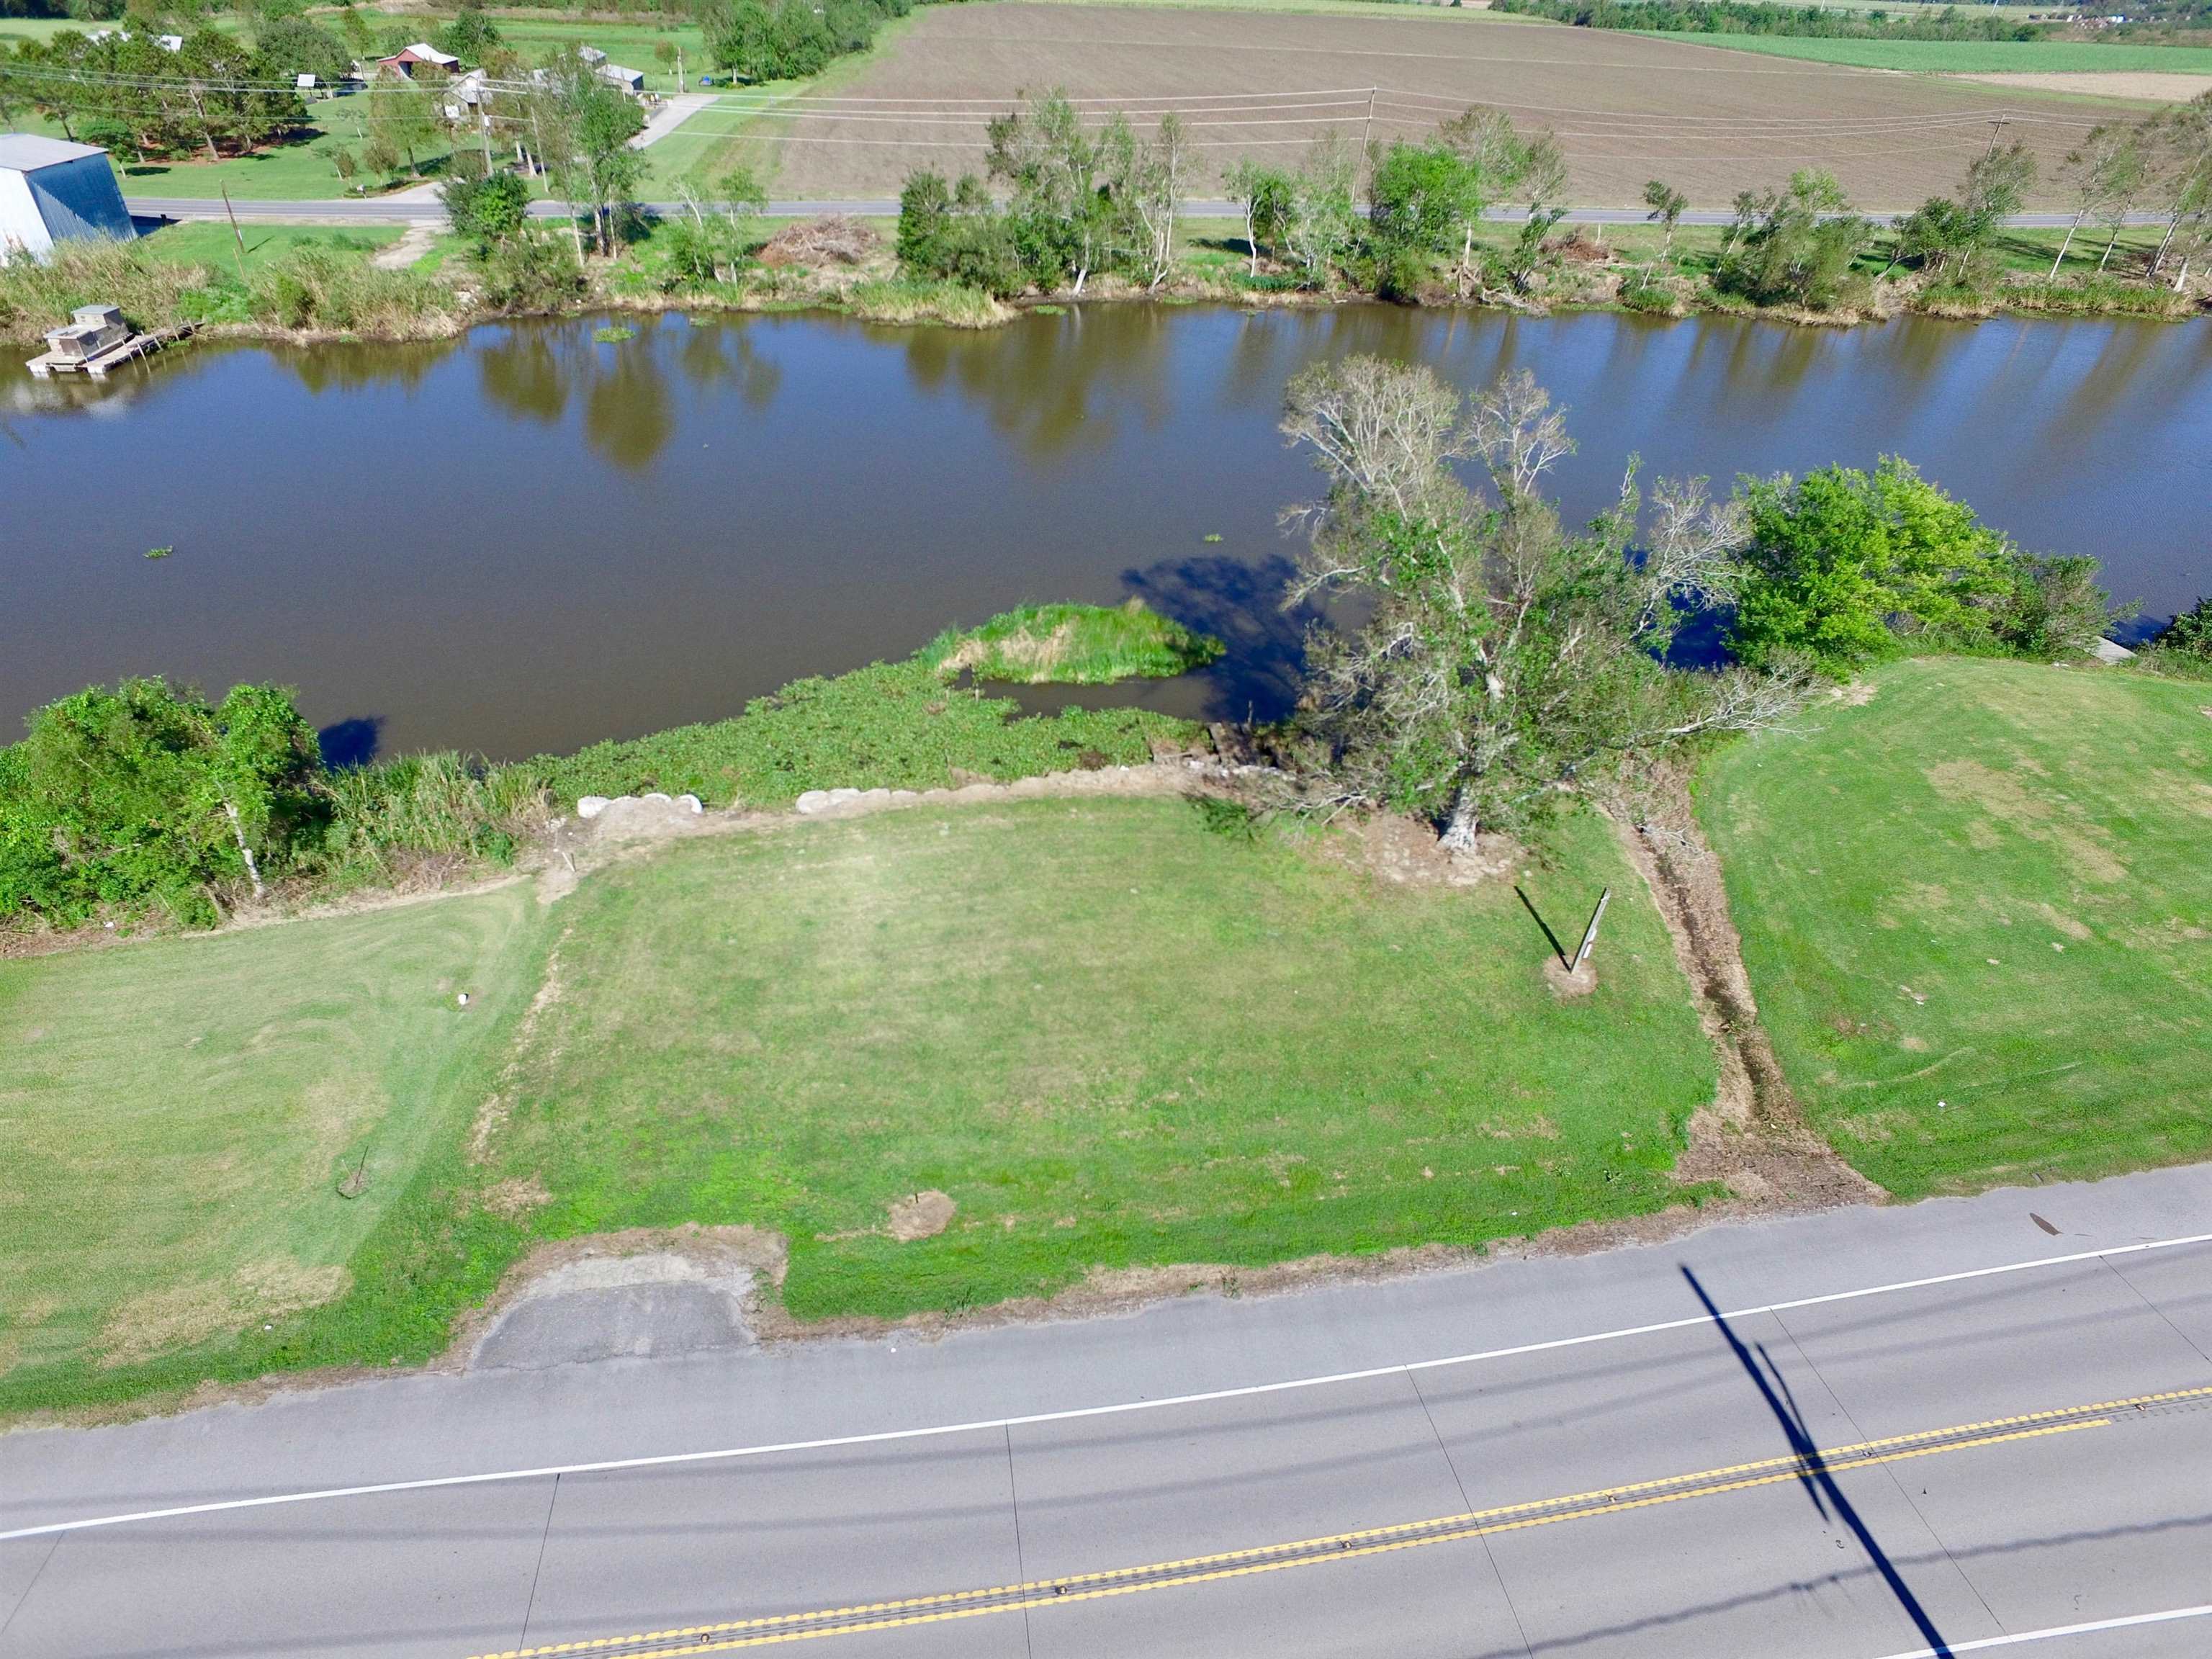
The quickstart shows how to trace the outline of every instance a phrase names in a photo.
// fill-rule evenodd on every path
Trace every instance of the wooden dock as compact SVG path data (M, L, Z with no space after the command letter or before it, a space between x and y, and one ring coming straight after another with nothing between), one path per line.
M91 356L80 358L50 351L29 361L27 366L33 376L45 380L56 374L83 373L95 379L104 379L112 370L127 362L147 356L191 335L198 325L185 321L134 337Z

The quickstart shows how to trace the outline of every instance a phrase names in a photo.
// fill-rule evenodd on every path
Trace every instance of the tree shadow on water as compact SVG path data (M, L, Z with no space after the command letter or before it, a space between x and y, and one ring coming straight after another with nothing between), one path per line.
M1290 559L1279 556L1252 562L1225 556L1202 556L1166 561L1122 574L1127 591L1160 614L1224 641L1224 655L1194 677L1206 683L1208 718L1264 722L1282 719L1294 708L1304 674L1305 633L1323 614L1310 604L1285 611L1282 598L1295 570Z
M318 736L324 763L331 770L348 770L367 766L375 760L380 750L383 716L348 718L319 730Z

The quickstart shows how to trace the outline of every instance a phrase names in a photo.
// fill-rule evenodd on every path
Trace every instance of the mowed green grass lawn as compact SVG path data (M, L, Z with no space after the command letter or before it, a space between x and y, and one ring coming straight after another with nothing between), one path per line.
M2212 688L2114 672L1929 658L1882 669L1863 706L1822 705L1803 719L1804 735L1768 734L1722 753L1702 781L1699 811L1721 854L1756 995L1795 1089L1817 1126L1859 1170L1904 1198L2045 1178L2080 1178L2212 1155Z
M347 1297L361 1250L434 1149L458 1145L509 1040L513 1015L535 988L535 900L520 886L338 918L0 963L0 1401L3 1407L283 1363L283 1346ZM350 1200L337 1189L357 1169L366 1185Z
M1246 1264L1441 1241L1463 1243L1660 1207L1684 1195L1668 1178L1690 1111L1712 1095L1715 1069L1655 909L1597 820L1569 823L1556 865L1526 883L1562 933L1578 927L1601 884L1614 890L1596 993L1563 1003L1541 978L1542 940L1506 883L1468 890L1393 884L1286 833L1224 836L1184 800L1089 799L905 811L689 843L592 879L562 906L556 1000L539 1015L485 1179L548 1195L530 1224L550 1237L692 1221L766 1226L792 1240L787 1305L802 1317L952 1309L1060 1289L1095 1269L1190 1262ZM958 1212L941 1236L900 1243L883 1231L891 1203L927 1188L951 1194Z
M2093 41L1935 41L1860 40L1769 35L1661 33L1637 31L1654 38L1850 66L1930 74L2123 72L2153 72L2212 75L2212 50L2185 46L2103 44Z

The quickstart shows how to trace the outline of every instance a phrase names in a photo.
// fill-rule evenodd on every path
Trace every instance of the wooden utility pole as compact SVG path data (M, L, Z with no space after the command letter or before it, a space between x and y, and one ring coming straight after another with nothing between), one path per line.
M219 188L234 236L235 254L239 277L242 286L246 283L245 252L240 229L225 185L219 182Z
M1370 149L1372 140L1372 129L1375 118L1377 88L1370 86L1363 133L1362 151L1364 155Z
M1571 975L1579 971L1591 954L1601 920L1610 901L1610 887L1604 889L1590 919L1576 956L1569 970Z
M1984 159L1993 155L2002 130L2009 122L2009 117L2001 116L1992 119L1992 136Z

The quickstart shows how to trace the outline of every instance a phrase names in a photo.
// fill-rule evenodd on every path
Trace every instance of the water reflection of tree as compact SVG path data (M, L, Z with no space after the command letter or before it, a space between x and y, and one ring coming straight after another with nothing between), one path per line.
M493 343L480 348L477 355L481 388L488 401L512 416L547 424L556 422L568 405L570 375L562 343L573 349L574 331L526 327L507 330Z
M1173 318L1164 307L1119 304L1090 311L1077 307L1060 315L1033 315L1000 329L975 331L936 328L908 330L904 336L908 370L915 386L932 392L949 386L981 408L995 428L1007 434L1034 459L1108 447L1117 435L1109 414L1133 407L1146 430L1158 430L1171 416Z
M681 319L647 319L635 339L606 343L592 339L589 325L526 325L509 329L477 353L481 385L488 402L519 417L548 424L559 421L574 401L580 401L586 440L602 457L627 471L650 466L665 450L678 423L673 384L678 377L696 388L733 388L750 410L767 410L781 388L781 365L757 350L752 336L744 326L692 325Z
M457 348L453 341L435 342L321 343L311 346L271 348L271 355L311 392L319 395L328 391L353 392L388 385L412 391Z

